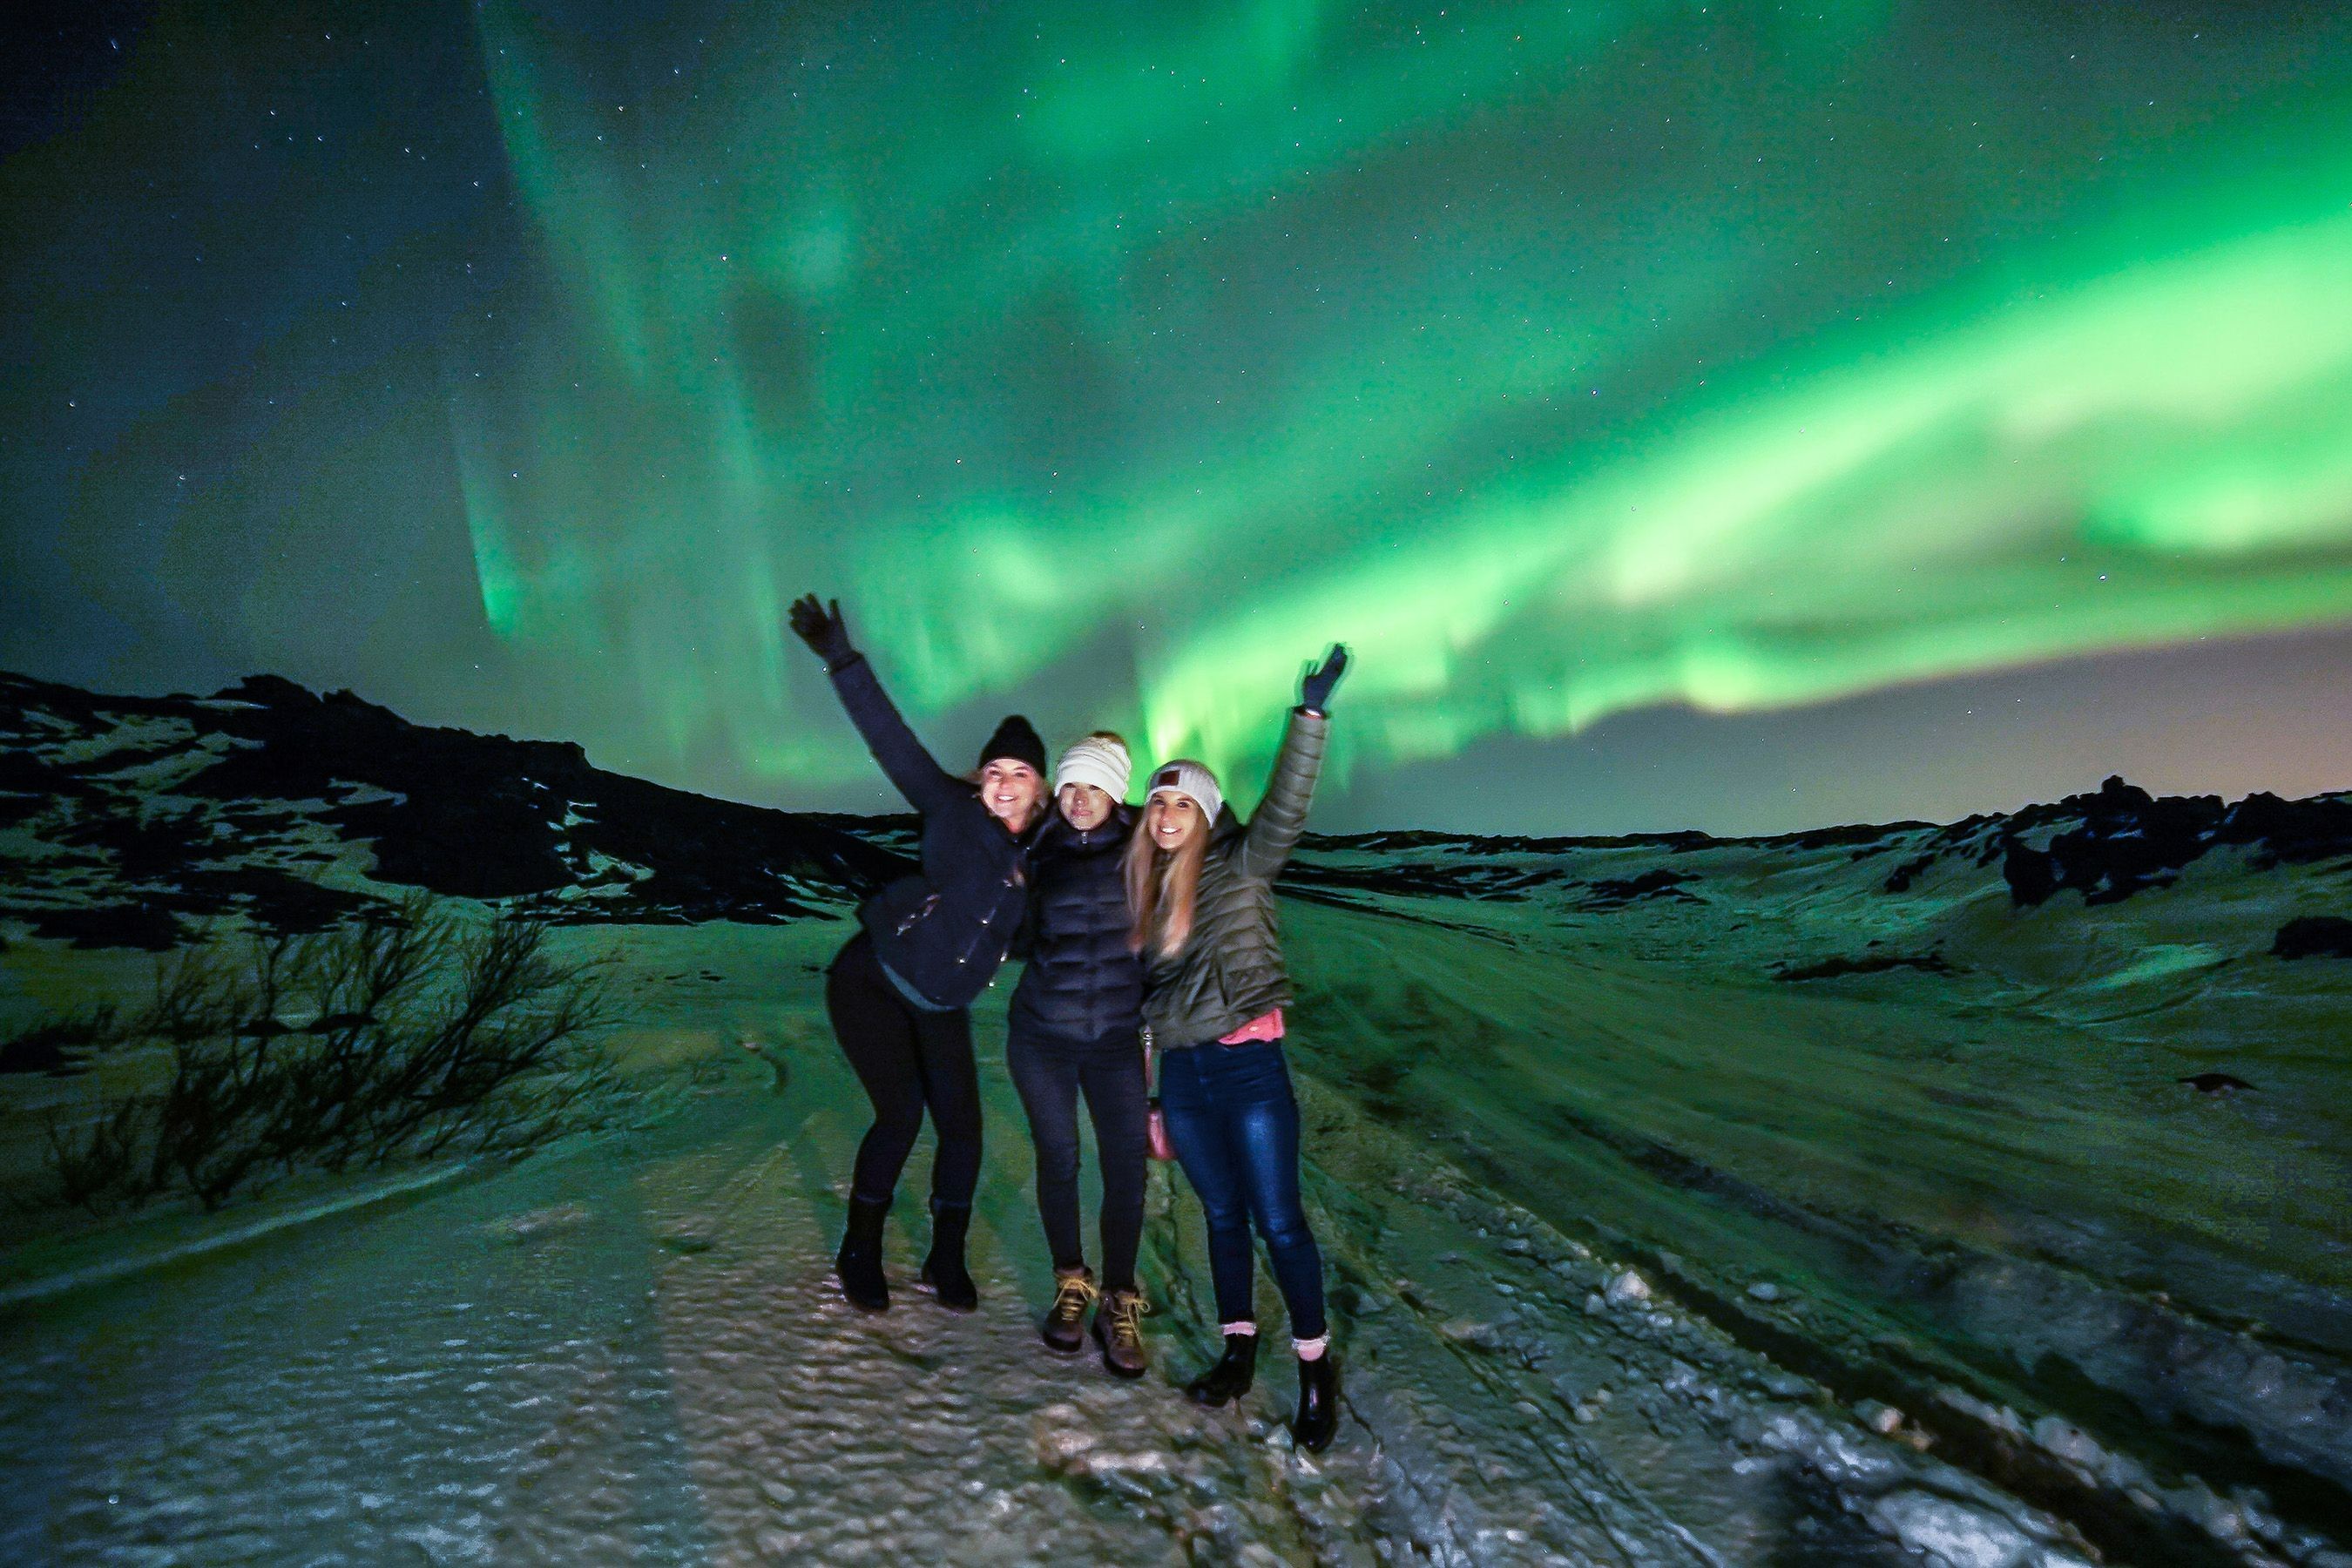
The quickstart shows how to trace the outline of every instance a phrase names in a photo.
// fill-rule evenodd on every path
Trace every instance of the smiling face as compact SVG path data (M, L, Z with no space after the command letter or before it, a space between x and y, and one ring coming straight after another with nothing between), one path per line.
M1147 812L1147 825L1153 845L1162 851L1172 852L1181 848L1203 826L1200 806L1189 796L1171 790L1161 790L1150 795Z
M1025 828L1036 812L1044 793L1044 781L1036 770L1026 763L1013 759L997 759L987 762L980 771L981 799L988 811L1015 831Z
M1057 795L1057 803L1063 817L1076 830L1088 831L1099 826L1110 817L1114 804L1111 797L1105 790L1091 784L1074 783L1063 785Z

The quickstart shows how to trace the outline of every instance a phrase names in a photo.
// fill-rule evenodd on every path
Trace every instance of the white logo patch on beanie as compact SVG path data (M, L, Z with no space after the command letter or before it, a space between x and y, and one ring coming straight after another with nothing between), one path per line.
M1131 760L1126 746L1112 738L1090 735L1068 747L1056 762L1053 775L1053 788L1056 792L1068 784L1088 784L1105 791L1115 801L1124 801L1131 777Z

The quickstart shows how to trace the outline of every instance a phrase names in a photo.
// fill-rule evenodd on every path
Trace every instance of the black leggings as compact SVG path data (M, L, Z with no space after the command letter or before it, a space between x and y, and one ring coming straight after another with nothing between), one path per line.
M853 1178L852 1195L872 1202L888 1201L920 1131L927 1106L939 1139L931 1179L934 1204L966 1207L971 1203L981 1164L982 1113L968 1011L928 1012L914 1007L887 976L866 935L862 931L842 950L828 971L824 999L836 1038L874 1106L875 1121L860 1145Z
M1103 1192L1099 1219L1105 1289L1132 1289L1143 1213L1148 1148L1148 1097L1139 1040L1134 1035L1092 1045L1068 1045L1032 1035L1015 1026L1008 1037L1007 1065L1027 1111L1036 1154L1036 1195L1041 1216L1056 1268L1077 1268L1084 1263L1078 1201L1080 1150L1076 1102L1082 1088L1095 1128Z

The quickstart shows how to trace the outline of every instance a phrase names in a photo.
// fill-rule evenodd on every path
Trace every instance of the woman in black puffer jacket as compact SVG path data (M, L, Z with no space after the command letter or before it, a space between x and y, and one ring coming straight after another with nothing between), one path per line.
M933 1242L922 1273L943 1306L970 1310L978 1303L963 1252L981 1158L981 1110L968 1008L996 974L1020 927L1028 897L1027 848L1044 802L1044 745L1024 718L1004 719L982 752L976 784L941 769L893 707L864 657L852 645L836 602L828 609L810 595L791 606L791 627L824 660L839 698L887 776L921 816L920 872L891 884L860 907L861 931L844 947L828 972L825 1000L836 1036L874 1106L876 1119L858 1149L837 1273L845 1297L862 1310L886 1311L889 1298L881 1263L881 1231L900 1173L929 1110L939 1138L932 1180Z
M1135 1378L1149 1369L1139 1325L1145 1306L1133 1278L1142 1220L1148 1148L1148 1092L1139 1039L1143 963L1129 941L1132 922L1123 876L1123 859L1135 813L1122 803L1132 767L1125 742L1100 731L1066 750L1054 770L1055 804L1032 848L1031 952L1009 1010L1007 1063L1029 1117L1035 1149L1037 1202L1056 1270L1056 1294L1040 1329L1047 1347L1066 1354L1082 1350L1087 1306L1100 1298L1092 1330L1108 1371ZM1095 1127L1103 1188L1099 1223L1104 1270L1099 1289L1084 1261L1078 1203L1079 1142L1076 1103L1082 1089Z

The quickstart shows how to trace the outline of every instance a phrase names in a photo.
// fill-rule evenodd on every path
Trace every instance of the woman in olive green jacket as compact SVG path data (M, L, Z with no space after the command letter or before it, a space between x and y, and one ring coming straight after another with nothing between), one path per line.
M1348 660L1339 645L1306 677L1263 802L1245 827L1224 807L1218 781L1205 766L1185 759L1165 764L1151 776L1146 807L1128 852L1129 891L1136 920L1133 942L1147 960L1145 1018L1160 1054L1160 1101L1171 1142L1203 1206L1225 1353L1188 1392L1202 1404L1222 1405L1245 1392L1253 1381L1258 1335L1253 1313L1253 1224L1265 1241L1287 1309L1300 1371L1300 1398L1294 1433L1299 1446L1316 1451L1329 1444L1337 1425L1337 1373L1328 1351L1320 1258L1299 1197L1299 1115L1283 1053L1283 1007L1292 1000L1276 920L1273 881L1302 833L1326 747L1328 700Z

